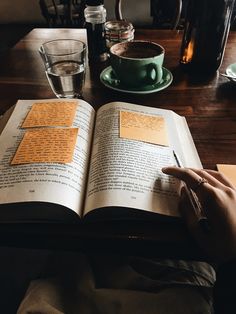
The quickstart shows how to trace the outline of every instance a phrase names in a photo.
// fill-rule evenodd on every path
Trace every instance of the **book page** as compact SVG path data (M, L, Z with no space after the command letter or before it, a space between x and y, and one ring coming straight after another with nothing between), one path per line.
M173 149L181 156L186 156L183 162L187 165L197 167L201 166L198 156L186 123L185 118L179 116L171 111L117 102L108 104L100 108L97 114L95 132L91 160L85 208L85 214L96 208L114 206L129 207L151 212L155 212L167 215L178 216L178 205L180 182L175 179L162 173L161 168L170 165L176 165L173 155ZM120 111L128 111L140 114L144 114L163 117L167 127L167 133L169 146L163 146L138 140L123 138L119 137L119 119Z
M22 129L22 123L30 110L35 101L27 100L19 100L12 114L0 137L0 196L1 204L19 202L29 202L36 201L56 203L67 207L80 214L83 206L85 185L87 176L87 171L89 160L91 144L95 113L93 108L89 104L82 100L78 100L78 104L75 118L72 127L80 130L77 138L73 156L73 161L67 164L53 163L36 163L10 166L10 163L25 133L28 129ZM44 102L44 100L37 100L37 102ZM56 101L52 99L46 102Z

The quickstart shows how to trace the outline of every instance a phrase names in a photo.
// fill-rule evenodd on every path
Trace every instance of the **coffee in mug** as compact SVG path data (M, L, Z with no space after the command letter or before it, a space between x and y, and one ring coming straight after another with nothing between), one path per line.
M147 41L140 41L136 40L130 42L118 43L114 45L110 48L110 60L112 68L115 74L122 84L128 87L143 87L147 85L152 85L157 84L161 81L163 73L162 68L164 57L165 51L163 47L153 42Z

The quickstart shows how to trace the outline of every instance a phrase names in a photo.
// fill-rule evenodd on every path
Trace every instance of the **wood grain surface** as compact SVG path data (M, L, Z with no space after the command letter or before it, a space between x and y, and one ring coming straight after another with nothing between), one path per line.
M143 95L129 94L111 90L102 85L99 78L100 72L109 64L109 60L102 63L90 63L87 70L83 96L85 100L89 102L96 108L107 102L114 101L123 101L173 110L177 113L185 116L204 167L214 169L217 163L225 163L236 164L236 85L219 75L219 71L224 72L229 64L236 62L236 32L230 33L223 61L220 70L210 77L198 77L185 72L179 65L180 48L182 35L181 31L151 30L137 30L135 32L135 39L149 40L161 44L165 49L165 55L164 66L172 72L174 79L171 85L166 89L156 93ZM43 42L57 38L74 38L86 40L85 29L34 29L15 45L13 49L4 57L0 61L0 114L3 113L19 99L41 99L54 97L46 78L43 65L38 52L39 45Z

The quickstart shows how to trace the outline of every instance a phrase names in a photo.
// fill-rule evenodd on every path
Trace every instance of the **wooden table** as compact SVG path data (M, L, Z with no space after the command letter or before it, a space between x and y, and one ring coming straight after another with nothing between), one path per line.
M220 76L218 71L213 77L198 79L183 72L179 65L180 46L182 33L174 31L154 30L135 30L135 39L148 39L164 46L166 51L164 65L173 73L174 79L172 84L166 89L156 93L147 95L137 95L118 92L108 89L101 84L99 77L101 70L107 66L109 62L92 64L88 68L83 98L97 108L104 103L112 101L124 101L156 107L171 109L180 114L186 116L192 135L204 167L214 169L217 163L223 163L236 164L236 85L230 83L227 79ZM35 29L17 43L15 47L11 50L6 58L1 58L0 83L0 114L3 113L19 99L31 99L50 98L54 97L46 79L42 62L37 50L42 42L56 38L75 38L85 40L84 30L74 29ZM232 32L229 36L224 58L220 71L224 72L228 64L236 62L236 32Z
M146 30L136 30L135 39L148 39L164 46L166 51L164 66L172 72L174 77L173 83L166 89L156 93L144 95L127 94L111 90L103 86L99 79L100 71L108 66L109 62L92 64L88 68L84 90L84 99L97 108L104 103L112 101L123 101L173 110L186 117L195 143L204 167L214 169L217 163L223 163L236 164L236 85L231 83L217 73L211 78L197 78L184 73L179 66L179 58L182 33L174 31ZM5 58L1 58L0 83L0 114L3 113L19 99L38 99L55 97L48 84L41 59L37 50L42 42L53 39L66 37L85 40L84 30L74 29L35 29L19 42L9 53ZM60 232L68 249L73 247L72 242L66 240L59 227L58 234L51 232L51 236L45 238L42 233L39 237L31 237L31 243L27 234L21 234L21 244L40 246L43 241L56 246L60 247L60 242L57 237ZM236 33L232 32L229 37L224 59L220 71L223 72L230 63L236 62ZM19 235L6 225L0 228L1 243L14 244ZM108 246L115 248L122 247L124 239L118 238L116 242L108 242ZM87 247L94 247L93 238L87 238ZM140 242L135 242L131 240L131 246L140 249ZM149 240L149 248L155 250L156 243ZM79 244L73 230L71 230L75 243ZM178 247L172 247L173 256L178 251ZM33 225L31 229L31 233L35 230ZM150 236L153 231L148 229ZM148 232L144 236L149 237Z

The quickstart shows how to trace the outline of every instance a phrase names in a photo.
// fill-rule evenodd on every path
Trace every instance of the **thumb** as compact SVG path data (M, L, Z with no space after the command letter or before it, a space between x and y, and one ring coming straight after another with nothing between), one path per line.
M202 240L204 236L203 231L199 223L199 218L195 212L194 208L193 208L188 196L188 194L185 186L183 186L181 190L181 194L179 208L180 213L184 220L190 233L194 236L198 242Z

